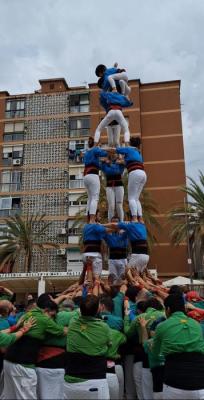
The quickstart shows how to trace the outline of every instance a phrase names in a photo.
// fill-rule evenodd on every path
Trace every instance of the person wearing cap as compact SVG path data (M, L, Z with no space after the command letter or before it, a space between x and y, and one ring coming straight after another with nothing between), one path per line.
M156 329L151 350L154 356L161 354L165 357L164 382L163 399L204 399L204 383L203 379L204 373L204 344L201 327L197 322L187 316L185 312L184 298L180 295L169 295L164 301L165 308L166 312L167 320L159 324Z
M93 295L89 295L82 299L80 307L81 315L77 320L71 322L69 326L69 333L67 336L67 353L65 373L65 382L64 386L65 394L65 399L91 399L89 398L109 400L109 391L106 376L108 350L111 345L111 336L109 326L97 317L99 305L99 298Z

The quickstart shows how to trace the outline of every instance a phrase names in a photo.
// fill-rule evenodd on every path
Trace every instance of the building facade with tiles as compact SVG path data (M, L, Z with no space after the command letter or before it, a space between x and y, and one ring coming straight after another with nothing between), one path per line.
M90 84L85 87L69 87L63 78L56 79L40 80L40 89L31 94L11 95L5 91L0 92L0 172L1 180L0 203L0 225L4 225L4 219L18 212L23 214L32 213L46 214L45 219L51 223L44 239L58 244L59 248L46 250L46 264L38 253L34 254L32 271L80 271L82 265L78 242L78 228L72 228L76 213L84 209L85 203L77 199L84 193L83 174L83 166L80 152L87 148L88 136L93 134L104 113L98 102L99 92L96 84ZM161 276L181 275L188 274L186 243L178 247L170 246L169 229L166 220L166 213L178 201L183 201L184 195L177 189L185 183L185 169L180 102L180 81L174 81L142 84L139 80L130 80L131 96L134 103L132 108L124 110L124 115L128 119L131 135L141 135L143 156L148 177L146 188L157 203L159 211L158 219L163 228L157 236L159 241L154 247L151 257L150 266L157 269ZM102 142L107 142L106 132L103 131ZM23 272L21 262L17 268Z

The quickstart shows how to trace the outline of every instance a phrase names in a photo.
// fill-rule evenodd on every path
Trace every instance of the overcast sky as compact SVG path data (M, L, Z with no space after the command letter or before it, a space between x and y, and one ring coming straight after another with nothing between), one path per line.
M188 175L196 177L199 168L204 171L204 95L204 0L68 0L0 0L0 90L8 90L10 94L31 92L39 88L37 80L45 78L64 77L71 86L95 81L94 69L99 62L111 66L114 61L118 61L120 66L126 68L131 79L138 78L143 82L181 79L181 96L184 140Z

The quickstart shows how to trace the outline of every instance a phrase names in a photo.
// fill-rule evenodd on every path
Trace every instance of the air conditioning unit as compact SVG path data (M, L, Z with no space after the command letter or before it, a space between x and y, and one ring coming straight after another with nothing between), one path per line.
M57 249L57 255L62 256L66 255L66 249L62 248L61 249Z
M59 235L66 235L67 231L66 233L66 228L62 228L60 229L59 230Z
M13 165L21 165L22 164L22 160L20 158L18 159L13 159Z

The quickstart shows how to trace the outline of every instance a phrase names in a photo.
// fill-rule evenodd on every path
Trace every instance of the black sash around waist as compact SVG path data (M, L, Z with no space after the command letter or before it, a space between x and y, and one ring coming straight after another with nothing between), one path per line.
M88 241L84 241L84 253L93 252L99 252L100 254L101 248L101 240L86 240Z
M116 187L123 186L122 178L121 174L117 174L119 175L106 175L106 186L109 187Z
M184 353L176 353L169 355L166 357L164 373L164 383L169 386L179 389L186 390L200 390L204 389L204 379L203 381L204 373L204 354L195 352L189 352Z
M81 353L77 353L67 352L66 355L66 361L65 374L68 375L78 378L85 379L85 380L94 379L105 379L106 377L107 362L106 357L102 356L92 356Z
M136 161L131 161L126 163L128 164L126 165L127 167L128 173L132 172L133 171L138 169L140 170L144 170L144 164L142 162Z
M148 254L148 250L147 241L145 240L138 240L136 241L131 241L132 254Z
M110 248L109 251L109 259L115 260L122 259L126 259L127 257L127 248L120 248L116 247L114 248Z
M91 164L86 166L85 165L84 172L84 176L88 175L89 174L93 174L98 175L99 173L99 168L95 165Z
M19 364L35 364L37 363L38 353L42 344L41 340L27 336L24 336L10 346L8 348L5 355L5 359L8 361Z

